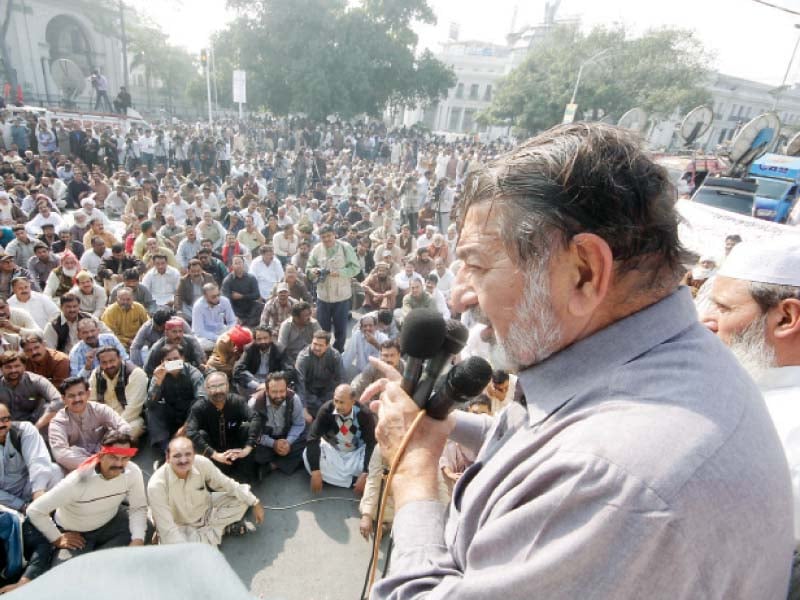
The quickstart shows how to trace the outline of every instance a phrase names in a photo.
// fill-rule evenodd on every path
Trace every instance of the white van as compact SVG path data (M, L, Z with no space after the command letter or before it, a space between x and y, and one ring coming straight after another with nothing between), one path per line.
M28 114L34 114L38 119L45 119L49 127L53 127L55 121L65 123L71 121L78 121L85 127L89 125L102 128L109 127L114 128L119 127L123 134L127 134L132 127L147 129L151 127L136 110L129 108L126 115L119 115L112 113L105 113L90 111L70 110L59 108L46 108L34 106L7 106L5 112L13 117Z

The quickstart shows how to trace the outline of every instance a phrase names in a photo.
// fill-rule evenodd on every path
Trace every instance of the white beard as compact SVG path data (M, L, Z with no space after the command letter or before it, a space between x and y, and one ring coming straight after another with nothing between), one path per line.
M766 325L767 317L765 315L754 321L739 333L732 336L729 347L740 363L753 379L757 381L762 377L765 371L776 366L776 357L774 348L768 345L766 339Z
M508 371L517 371L541 362L559 349L562 333L555 314L549 292L547 261L543 260L544 265L531 270L527 276L522 298L514 310L516 315L508 327L508 335L502 340L495 330L497 343L492 346L490 361L496 369Z
M78 270L77 268L75 269L70 269L62 268L62 272L67 276L69 277L73 277L77 274Z

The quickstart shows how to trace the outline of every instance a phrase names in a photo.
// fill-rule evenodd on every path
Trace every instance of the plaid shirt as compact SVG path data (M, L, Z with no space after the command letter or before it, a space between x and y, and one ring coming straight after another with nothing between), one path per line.
M261 318L261 324L269 327L276 331L285 320L290 317L292 308L297 301L290 296L287 300L287 304L283 306L279 303L279 298L276 296L266 303Z

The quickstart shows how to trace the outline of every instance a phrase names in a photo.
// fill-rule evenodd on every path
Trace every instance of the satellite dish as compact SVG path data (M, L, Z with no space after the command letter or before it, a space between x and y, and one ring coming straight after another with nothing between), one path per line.
M740 167L749 165L754 159L766 152L780 131L781 125L779 117L773 111L756 116L741 129L732 142L729 155L732 165L731 169L733 173Z
M679 131L679 135L684 141L686 145L691 144L708 131L714 118L713 110L707 106L698 106L689 112L682 121Z
M68 59L62 58L54 61L51 65L50 71L52 77L59 89L65 102L72 104L83 91L86 85L86 80L82 70L76 63Z
M647 124L647 114L641 107L636 107L626 112L620 119L618 123L618 126L637 132L643 131Z
M791 156L796 156L800 155L800 133L797 133L790 139L786 147L785 154Z

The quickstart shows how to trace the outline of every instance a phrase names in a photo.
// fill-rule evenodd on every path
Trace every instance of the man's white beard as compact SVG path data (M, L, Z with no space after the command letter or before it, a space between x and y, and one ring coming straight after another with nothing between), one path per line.
M503 339L495 332L497 343L491 346L490 361L495 368L507 371L517 371L541 362L558 350L562 335L562 330L556 319L549 291L547 260L544 265L532 269L527 276L522 298L514 310L515 314L513 321L509 324L507 337Z
M740 332L731 336L729 347L741 364L754 380L758 381L767 370L776 366L776 359L775 350L766 342L766 330L767 316L763 314L761 318L757 319Z
M63 268L62 270L65 275L69 277L73 277L77 274L78 270L77 268L71 269Z

